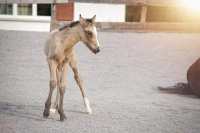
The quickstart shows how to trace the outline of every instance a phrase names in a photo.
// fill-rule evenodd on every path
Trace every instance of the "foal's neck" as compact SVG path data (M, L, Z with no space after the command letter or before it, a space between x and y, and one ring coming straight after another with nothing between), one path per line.
M69 29L64 30L63 33L64 48L66 50L73 48L81 39L80 34L80 26L78 25Z

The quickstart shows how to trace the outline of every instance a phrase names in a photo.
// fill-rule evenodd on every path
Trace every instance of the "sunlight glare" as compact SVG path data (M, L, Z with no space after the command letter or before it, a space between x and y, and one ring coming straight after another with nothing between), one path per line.
M183 1L183 5L187 8L191 10L200 12L200 0L181 0Z

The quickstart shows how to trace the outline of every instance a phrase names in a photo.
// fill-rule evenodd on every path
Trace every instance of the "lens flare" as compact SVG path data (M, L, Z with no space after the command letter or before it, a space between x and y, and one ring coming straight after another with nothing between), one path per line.
M182 0L184 6L190 10L196 11L200 12L200 0Z

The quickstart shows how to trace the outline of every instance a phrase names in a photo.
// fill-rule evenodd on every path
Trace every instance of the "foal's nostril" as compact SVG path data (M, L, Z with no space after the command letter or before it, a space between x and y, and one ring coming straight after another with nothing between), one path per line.
M96 53L100 52L100 48L99 47L96 49Z

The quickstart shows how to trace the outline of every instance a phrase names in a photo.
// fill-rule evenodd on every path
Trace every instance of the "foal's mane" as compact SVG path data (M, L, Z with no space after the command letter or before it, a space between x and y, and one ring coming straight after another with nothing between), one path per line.
M71 24L67 24L59 28L59 31L61 31L67 28L71 28L76 26L81 22L79 21L75 21L73 22L69 23ZM92 19L86 19L85 18L86 22L91 23L92 23Z

